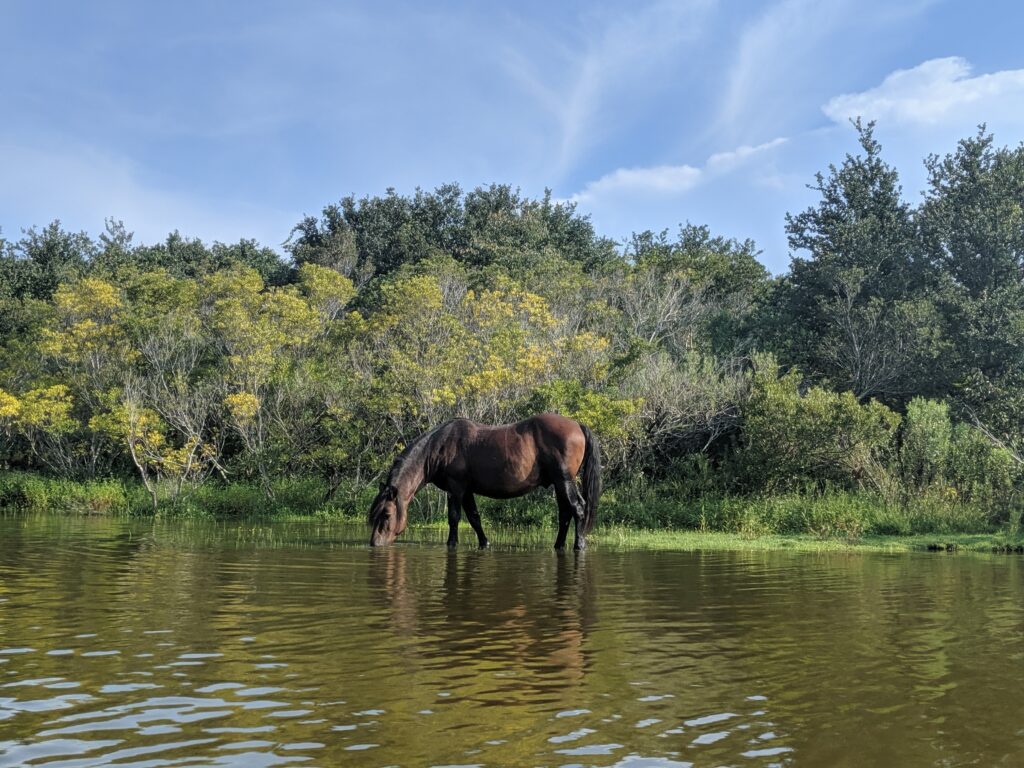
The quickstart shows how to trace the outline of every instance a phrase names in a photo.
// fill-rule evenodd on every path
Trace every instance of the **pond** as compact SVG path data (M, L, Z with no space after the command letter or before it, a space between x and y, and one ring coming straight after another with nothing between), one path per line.
M613 551L607 548L559 555L540 545L447 551L434 532L411 534L412 541L381 550L366 548L364 528L322 524L267 526L45 518L0 518L0 765L93 766L459 765L516 766L1024 765L1024 569L1018 556Z

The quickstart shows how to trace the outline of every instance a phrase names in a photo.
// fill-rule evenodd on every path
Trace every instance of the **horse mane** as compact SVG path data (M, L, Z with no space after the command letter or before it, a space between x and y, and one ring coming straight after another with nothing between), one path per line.
M430 438L451 424L453 420L451 420L425 432L413 439L394 460L384 485L386 489L390 487L398 490L398 485L401 481L401 478L407 467L423 466L424 462L424 453L429 443Z

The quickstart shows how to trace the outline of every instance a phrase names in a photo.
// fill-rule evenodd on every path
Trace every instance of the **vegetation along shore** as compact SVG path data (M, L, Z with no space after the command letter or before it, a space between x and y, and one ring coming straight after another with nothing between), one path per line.
M361 519L394 453L419 433L457 415L500 424L542 411L558 411L590 427L601 442L606 484L596 541L626 541L637 530L718 532L749 541L803 536L810 541L871 542L881 536L912 537L907 546L1016 547L1021 537L1024 435L1024 148L999 147L985 131L965 139L947 156L926 159L930 185L919 204L908 203L869 125L855 125L859 148L815 179L819 202L784 221L794 255L788 273L772 277L757 259L757 246L687 223L676 233L638 232L623 244L601 236L571 203L525 198L506 185L346 199L296 223L281 255L252 241L210 245L173 233L162 244L137 244L122 223L110 219L98 240L55 223L0 242L0 510L40 512ZM547 495L480 505L486 522L522 528L554 524L555 510ZM414 523L429 525L444 517L440 495L426 493L413 510Z

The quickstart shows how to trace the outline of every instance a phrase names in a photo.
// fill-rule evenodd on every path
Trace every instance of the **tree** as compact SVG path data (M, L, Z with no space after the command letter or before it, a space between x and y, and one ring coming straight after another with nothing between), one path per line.
M10 294L19 299L49 299L61 283L72 281L83 275L97 250L95 244L85 232L73 233L63 229L59 220L55 220L41 231L33 227L25 232L21 240L8 247L4 259L4 281Z
M157 485L162 479L170 480L170 501L176 500L186 487L195 489L215 471L224 474L223 455L226 436L222 415L224 383L216 358L215 339L203 317L204 294L198 281L173 277L163 270L133 275L125 287L130 307L126 331L138 356L137 364L127 376L116 404L98 425L122 440L157 505ZM155 475L156 484L149 483L149 474Z
M292 229L285 247L290 254L296 267L313 264L331 269L352 280L358 286L365 284L374 273L373 265L367 259L361 259L357 248L355 231L347 222L340 207L336 205L328 205L323 210L322 220L308 215Z
M991 425L991 429L1013 442L1024 432L1024 424L1016 407L1024 376L1024 147L997 149L982 127L976 136L961 141L954 152L942 158L935 156L928 158L929 188L919 216L927 257L940 276L939 297L945 334L949 341L949 354L943 362L948 387L957 394L972 417Z
M656 234L650 231L634 234L626 250L627 258L634 263L624 283L615 291L632 332L650 344L657 343L681 358L695 350L729 356L745 351L750 343L750 319L756 302L768 288L768 272L756 258L758 251L752 241L738 241L711 235L709 228L688 224L680 228L675 242L669 240L667 231Z
M934 309L924 294L927 274L918 253L911 209L902 199L896 171L881 160L881 148L873 134L874 123L854 122L863 155L848 155L840 167L830 166L828 176L818 173L813 189L821 195L819 204L785 220L791 248L809 252L809 257L793 256L789 275L777 286L766 324L769 336L785 361L799 366L816 378L852 392L860 399L876 396L897 400L918 390L936 353Z
M457 184L446 184L429 193L418 188L410 198L390 189L382 196L357 198L350 196L324 208L320 219L308 215L293 228L287 247L297 265L309 262L337 269L360 285L371 276L387 276L404 266L445 255L461 263L478 268L496 267L517 280L553 256L595 272L619 259L612 241L596 236L588 218L577 213L575 204L553 202L549 191L539 200L526 198L509 185L490 185L464 193Z
M74 405L74 422L81 428L75 450L68 450L69 458L62 460L69 472L94 476L110 462L111 456L108 433L90 428L91 419L109 408L138 357L125 330L125 298L121 290L111 283L92 276L61 285L54 291L50 315L36 341L36 350L46 364L43 378L56 379Z
M268 498L272 498L271 473L292 454L301 454L309 426L302 414L307 414L311 390L304 385L305 360L317 339L323 336L353 294L352 282L327 268L306 263L299 272L300 284L267 290L257 272L237 268L210 276L203 286L211 306L210 323L224 358L226 419L243 443L250 469L256 473Z
M199 239L182 236L178 231L173 231L163 243L137 247L119 259L118 266L130 265L140 271L165 270L174 277L198 278L229 269L235 266L254 270L266 284L280 284L286 281L288 274L287 266L272 249L261 247L255 240L243 239L232 245L215 242L209 247Z

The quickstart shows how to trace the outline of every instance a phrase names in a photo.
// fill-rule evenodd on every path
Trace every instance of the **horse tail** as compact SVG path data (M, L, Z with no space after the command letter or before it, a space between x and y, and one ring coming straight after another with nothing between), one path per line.
M591 430L582 424L580 426L585 438L585 452L582 467L581 489L583 498L585 502L585 512L582 525L583 533L588 533L592 528L596 520L597 505L602 490L601 481L601 458L599 446Z

